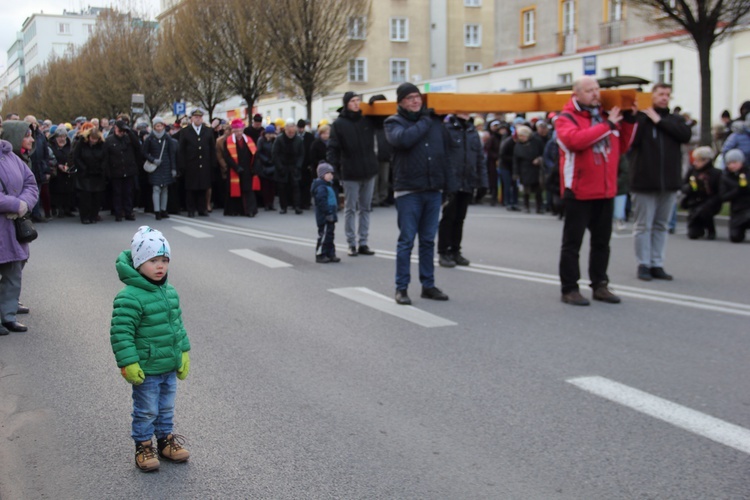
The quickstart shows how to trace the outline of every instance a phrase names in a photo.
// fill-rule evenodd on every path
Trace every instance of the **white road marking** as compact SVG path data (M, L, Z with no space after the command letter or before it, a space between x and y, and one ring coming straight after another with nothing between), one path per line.
M242 257L260 264L270 268L276 268L293 267L292 264L276 259L248 249L238 249L236 250L230 250L230 252Z
M351 287L347 288L330 289L328 291L380 311L397 317L427 328L458 325L454 322L411 306L407 306L396 304L393 297L388 297L364 287Z
M214 236L210 234L200 231L190 227L184 226L173 226L173 230L174 229L187 235L197 238L213 238Z
M586 391L694 433L750 455L750 430L691 409L661 398L599 376L571 378L568 382Z
M622 296L704 310L750 317L750 305L739 303L681 294L676 294L647 289L614 284L612 287L617 294ZM196 220L174 215L173 218L192 226L283 243L305 246L314 248L316 244L316 239L291 236L265 231L235 227L222 224ZM471 266L458 266L453 271L468 272L538 283L560 286L559 276L510 268L472 263ZM395 260L396 252L387 250L375 249L375 257L391 260ZM344 245L337 245L337 249L343 254L348 248ZM418 262L418 256L412 255L412 262ZM589 281L580 281L581 286L587 286Z

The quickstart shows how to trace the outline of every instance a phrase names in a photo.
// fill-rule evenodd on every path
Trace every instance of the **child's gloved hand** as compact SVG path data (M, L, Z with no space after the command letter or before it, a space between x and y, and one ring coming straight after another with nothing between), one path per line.
M137 362L121 368L121 373L124 378L130 383L134 385L139 385L144 382L145 376L139 364Z
M190 358L188 352L182 352L182 362L180 367L177 371L177 378L180 380L185 380L189 374L190 364Z

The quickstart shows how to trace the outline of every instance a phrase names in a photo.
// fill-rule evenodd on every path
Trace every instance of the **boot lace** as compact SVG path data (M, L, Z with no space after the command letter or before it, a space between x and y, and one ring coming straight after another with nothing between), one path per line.
M143 461L150 460L156 458L156 452L153 445L146 445L140 444L138 450L136 454L141 456Z
M188 440L184 436L177 434L170 434L165 440L166 446L168 446L171 452L175 452L181 450Z

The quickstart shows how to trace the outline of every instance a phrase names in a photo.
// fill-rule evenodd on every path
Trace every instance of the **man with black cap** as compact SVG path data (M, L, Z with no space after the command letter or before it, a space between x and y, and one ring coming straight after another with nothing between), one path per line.
M306 129L308 122L301 118L297 123L298 135L303 139L304 159L300 182L300 208L305 209L310 209L312 205L312 198L311 189L313 180L317 177L317 165L311 165L310 148L315 139L314 135Z
M250 125L244 129L243 133L252 139L257 144L264 130L263 123L263 117L259 114L255 114Z
M377 158L375 154L375 129L371 119L362 116L360 106L362 97L350 91L344 94L343 107L339 109L339 116L332 125L330 137L327 148L327 159L336 169L343 186L345 198L345 232L349 248L348 256L375 254L368 246L369 224L373 193L378 169ZM355 229L355 212L359 212L358 233Z
M412 304L407 292L410 279L410 260L415 237L419 233L419 276L422 287L421 298L444 301L449 297L434 285L434 242L438 227L443 192L449 199L455 191L455 179L449 163L449 140L441 119L423 104L422 94L414 84L406 82L397 87L398 112L384 120L386 138L393 147L393 185L395 202L398 214L399 239L397 245L396 272L396 303L404 305Z
M206 198L206 192L211 186L212 171L214 170L216 159L215 142L212 130L208 127L203 127L203 112L199 109L195 109L191 114L191 124L179 133L179 148L178 159L179 169L184 178L186 197L186 207L188 211L188 217L195 217L196 209L199 216L208 216Z

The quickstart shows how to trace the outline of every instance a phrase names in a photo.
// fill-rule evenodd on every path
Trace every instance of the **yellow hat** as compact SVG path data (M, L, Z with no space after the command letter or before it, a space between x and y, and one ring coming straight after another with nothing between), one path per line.
M325 118L322 118L318 123L318 128L324 125L328 125L329 124L329 120Z
M67 122L66 121L65 126L68 130L72 130L72 126L71 123Z
M278 127L276 128L281 128L285 127L286 121L282 118L276 118L273 123Z

